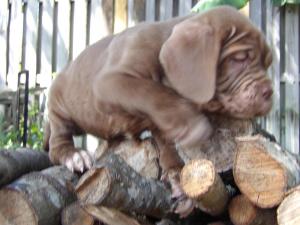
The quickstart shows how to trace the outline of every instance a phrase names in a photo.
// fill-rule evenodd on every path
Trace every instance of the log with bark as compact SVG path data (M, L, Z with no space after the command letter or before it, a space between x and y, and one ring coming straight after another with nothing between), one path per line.
M209 115L209 119L214 129L214 132L211 139L194 148L188 148L188 149L180 147L178 149L180 155L186 164L191 160L196 159L207 159L213 162L217 173L219 173L228 171L232 169L236 146L235 136L250 135L257 132L260 132L256 124L253 120L243 120L212 114ZM122 157L126 162L128 164L144 176L155 178L157 178L158 171L160 170L157 163L158 159L158 153L155 145L151 139L149 139L139 143L128 140L122 142L118 145L111 147L115 153ZM96 159L101 157L108 149L107 142L105 142L96 150ZM145 167L141 169L141 165Z
M0 224L11 225L22 225L26 224L35 225L55 225L60 224L60 214L62 209L67 205L73 202L76 198L74 192L74 187L78 180L77 176L64 167L57 166L38 172L34 172L27 174L0 190Z
M181 186L186 195L193 199L197 200L197 206L203 211L211 215L218 215L222 214L225 210L229 199L229 195L225 186L220 177L216 172L214 166L211 161L204 159L194 160L185 165L181 172L180 181Z
M234 164L233 173L235 181L241 192L248 197L251 202L261 208L271 208L280 204L287 190L299 184L300 178L300 162L299 157L287 151L285 151L277 144L259 135L255 136L250 136L239 138L237 138L237 151Z
M276 217L276 213L275 209L263 209L259 208L252 204L248 198L246 196L242 195L238 195L232 199L229 205L229 215L231 220L234 225L275 225L277 224Z
M39 151L28 149L23 148L16 150L0 150L0 187L11 182L22 175L28 173L32 171L38 171L47 168L51 166L47 153Z
M171 197L171 192L162 182L152 179L148 179L140 175L134 170L121 158L114 154L109 154L99 162L91 169L84 174L79 181L76 190L78 198L82 204L89 205L89 204L101 206L112 207L124 211L132 211L143 214L149 215L160 218L171 212L174 206L174 203Z
M84 210L79 203L80 202L74 202L63 209L62 213L61 220L62 225L95 225L96 223L95 219L88 213Z
M160 174L160 169L158 163L158 151L152 139L147 139L140 142L135 141L131 140L125 140L120 143L116 144L112 146L108 146L107 140L103 142L97 149L95 155L95 160L101 160L101 157L105 157L107 152L111 151L120 157L130 166L137 172L143 176L149 178L158 179Z
M207 159L211 161L214 165L217 173L221 173L226 172L231 170L233 166L234 156L235 156L236 144L235 137L240 136L251 135L254 133L259 132L256 123L252 120L247 120L235 119L228 117L223 116L216 114L210 114L208 116L214 130L214 132L209 140L198 146L194 148L185 148L179 147L179 154L186 164L191 160L196 159Z
M86 205L84 208L89 215L91 215L98 220L106 224L107 225L142 225L139 221L134 218L119 211L113 208L110 208L103 206ZM148 225L145 223L143 223L143 225Z
M290 190L287 194L283 201L281 203L277 210L277 216L278 224L281 225L299 225L300 223L300 186L297 186L297 187Z

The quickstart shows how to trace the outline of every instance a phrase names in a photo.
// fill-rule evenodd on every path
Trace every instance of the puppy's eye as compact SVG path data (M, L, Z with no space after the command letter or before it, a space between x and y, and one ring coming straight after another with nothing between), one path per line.
M242 62L240 61L245 61L248 57L248 53L246 52L239 52L235 54L232 56L232 59L235 61Z

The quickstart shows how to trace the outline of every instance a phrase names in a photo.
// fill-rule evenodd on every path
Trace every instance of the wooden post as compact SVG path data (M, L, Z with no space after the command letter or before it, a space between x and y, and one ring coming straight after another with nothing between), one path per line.
M117 0L119 1L115 1L114 8L114 33L118 33L122 31L127 28L127 0Z
M283 151L280 146L273 142L272 142L261 136L250 136L237 139L237 149L233 171L235 181L241 192L247 196L252 203L262 208L270 208L278 205L283 199L285 193L288 189L297 185L300 181L300 162L299 157L287 151Z
M59 73L67 64L69 60L70 34L70 24L71 2L69 1L56 1L57 7L57 17L55 18L57 23L57 33L52 35L57 35L56 38L57 42L53 44L55 49L56 50L52 53L55 54L56 60L55 61L53 56L52 58L53 62L53 72L55 72Z
M283 59L282 54L280 54L280 44L281 34L280 36L281 28L280 24L281 22L280 10L281 11L283 7L274 7L273 0L267 0L266 7L266 19L268 24L266 27L266 38L272 52L273 61L268 71L268 75L270 76L272 83L274 92L273 93L273 105L271 110L266 117L267 121L266 125L266 129L270 132L275 136L277 141L281 143L280 135L281 129L280 131L281 116L280 105L281 105L280 101L282 97L280 89L281 75L281 70L282 64L279 62Z
M12 2L11 13L10 31L9 40L10 45L9 48L9 64L8 73L7 77L8 87L14 90L16 90L15 89L17 85L16 75L20 70L20 65L22 53L22 39L23 19L22 6L23 2L21 1L10 1ZM12 35L14 34L19 34L17 35Z
M277 224L276 219L276 213L274 209L261 209L255 206L248 200L246 196L242 195L239 195L232 199L229 205L229 214L230 218L234 225L275 225Z
M128 18L128 27L130 27L134 26L143 21L145 21L145 18L146 14L145 9L146 5L145 0L129 0L127 1L128 7L128 14L127 12Z
M53 25L54 17L53 19L54 13L54 1L50 0L43 0L42 3L42 10L43 16L42 23L42 27L48 29L41 29L41 61L40 75L38 77L38 82L41 86L42 87L49 87L51 83L52 79L52 56L53 58L52 52L53 36L57 35L53 33ZM53 18L49 20L48 17Z
M285 84L285 103L284 107L285 123L285 145L286 149L296 154L299 154L299 57L300 59L299 50L299 7L288 3L285 7L285 28L284 32L285 36L285 55L284 66L285 70L283 76L283 80Z
M225 186L220 177L216 172L212 162L203 159L201 160L195 160L184 166L182 170L180 180L181 186L186 195L194 199L198 200L198 207L202 210L212 215L218 215L222 213L225 209L227 205L229 196Z
M1 19L0 26L0 50L1 48L0 57L0 87L1 91L3 89L5 85L7 72L6 70L7 62L8 60L6 56L8 49L7 41L6 41L8 37L6 36L10 33L6 31L9 23L9 12L8 1L4 1L0 6L0 15ZM1 109L0 113L3 113Z

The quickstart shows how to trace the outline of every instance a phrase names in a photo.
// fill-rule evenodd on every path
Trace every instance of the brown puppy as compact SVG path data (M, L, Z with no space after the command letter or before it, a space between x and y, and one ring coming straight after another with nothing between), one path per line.
M107 37L86 49L78 58L65 68L54 81L49 94L49 119L51 131L50 140L50 157L53 163L66 165L71 169L80 170L91 167L91 160L85 152L74 148L72 134L89 133L105 139L111 140L127 134L137 137L143 130L151 130L160 150L160 164L173 186L174 196L178 197L181 194L177 185L178 179L175 173L170 173L183 167L174 145L191 146L208 139L212 129L204 113L209 112L225 113L237 118L248 118L266 114L270 110L272 103L272 89L270 80L266 77L266 71L272 60L270 52L261 33L239 12L229 7L220 7L202 14L173 19L165 22L144 23L116 35ZM184 216L190 211L191 206L189 201L187 205L176 211Z

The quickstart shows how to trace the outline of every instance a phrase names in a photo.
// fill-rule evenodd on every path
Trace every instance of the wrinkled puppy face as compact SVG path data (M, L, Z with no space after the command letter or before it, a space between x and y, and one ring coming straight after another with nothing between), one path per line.
M216 89L215 98L222 104L222 111L234 117L241 118L251 118L257 116L262 116L268 113L272 106L272 94L273 92L271 82L267 75L267 70L271 63L272 59L270 51L262 35L256 30L250 30L240 35L233 43L225 44L221 53L218 69L218 74L216 82Z
M272 58L270 51L260 31L252 24L250 20L231 7L223 6L208 11L191 17L176 25L167 41L163 44L160 54L160 60L170 85L182 96L198 105L200 109L215 112L225 113L238 118L251 118L257 116L265 115L270 109L272 105L272 92L271 81L267 78L266 71L271 64Z

